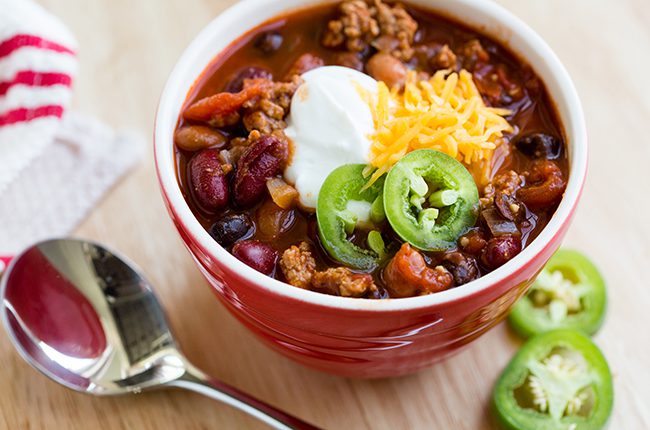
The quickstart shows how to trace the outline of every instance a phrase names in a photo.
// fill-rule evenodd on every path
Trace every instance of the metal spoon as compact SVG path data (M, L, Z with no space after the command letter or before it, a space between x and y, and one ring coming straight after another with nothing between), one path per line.
M22 357L32 366L53 380L71 389L96 395L110 395L134 393L156 388L173 387L188 389L228 404L278 429L318 429L313 426L254 398L224 383L210 378L187 361L175 343L160 305L144 277L132 264L101 245L76 239L61 239L42 242L31 247L13 259L0 283L0 316L12 342Z

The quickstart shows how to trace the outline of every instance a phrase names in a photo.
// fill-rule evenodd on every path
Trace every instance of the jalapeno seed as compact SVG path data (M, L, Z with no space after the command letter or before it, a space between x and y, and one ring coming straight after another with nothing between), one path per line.
M527 295L516 304L509 317L509 322L516 332L525 337L557 328L570 328L580 330L589 335L594 334L601 326L605 315L607 300L605 281L594 264L579 251L561 249L556 252L536 279Z

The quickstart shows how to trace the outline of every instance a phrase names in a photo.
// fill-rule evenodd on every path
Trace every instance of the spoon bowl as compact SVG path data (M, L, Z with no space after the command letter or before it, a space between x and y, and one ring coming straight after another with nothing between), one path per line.
M141 392L148 389L174 387L192 390L234 406L276 428L313 429L317 428L211 378L190 364L178 349L161 306L146 279L127 259L96 243L75 239L56 239L39 243L27 249L10 263L0 283L0 317L16 349L28 363L51 379L73 390L98 395L112 395Z

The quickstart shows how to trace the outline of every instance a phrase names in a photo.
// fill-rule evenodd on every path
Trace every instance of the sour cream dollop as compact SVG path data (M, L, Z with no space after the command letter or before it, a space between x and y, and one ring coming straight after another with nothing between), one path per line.
M285 134L292 140L293 154L284 174L285 178L294 185L298 192L301 205L308 208L316 208L319 192L324 181L335 168L345 164L369 162L370 135L375 131L372 113L366 99L362 95L361 87L372 97L377 94L377 81L365 74L352 69L338 66L325 66L309 71L302 75L304 81L293 96Z

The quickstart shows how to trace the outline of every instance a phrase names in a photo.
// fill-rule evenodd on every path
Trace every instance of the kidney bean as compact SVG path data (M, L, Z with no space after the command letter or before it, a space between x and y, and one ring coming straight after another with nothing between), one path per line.
M258 202L267 190L266 184L266 180L280 173L284 167L288 156L288 145L286 141L274 135L263 135L253 143L247 149L238 161L236 174L233 188L235 204L241 207L249 207Z
M191 194L197 206L205 212L212 213L224 208L228 203L229 195L228 184L224 173L221 166L221 160L218 149L204 149L193 156L188 164L188 171Z
M216 148L222 148L228 141L227 136L215 129L204 126L192 125L194 126L186 126L177 130L174 136L174 141L179 148L189 151L195 151L209 147Z
M337 53L334 59L334 63L341 66L350 68L354 69L358 71L363 71L363 62L357 53L353 52L341 52Z
M237 241L241 239L249 238L255 231L255 226L248 216L244 214L231 214L223 217L213 224L208 233L220 244L225 247L229 246Z
M495 269L501 266L521 252L522 247L520 238L516 236L499 236L489 240L481 255L481 261L488 269Z
M523 83L518 76L514 76L508 67L504 64L498 64L495 66L492 64L485 64L476 68L473 75L476 84L481 94L488 104L492 106L506 106L522 99L525 94Z
M369 74L374 78L385 83L390 89L397 86L401 87L405 83L407 72L407 68L401 61L389 54L381 52L372 56L368 61L366 65L366 68Z
M283 42L283 38L281 34L277 31L268 31L261 34L255 42L255 47L265 54L271 54L278 50L281 46Z
M546 160L536 160L532 166L528 178L528 184L524 187L518 190L516 195L518 199L524 203L530 208L541 208L551 206L555 204L561 199L566 187L566 182L560 169L554 162Z
M454 252L444 255L442 265L452 274L456 287L467 283L479 278L480 274L478 265L475 258L459 252Z
M515 145L518 150L524 154L534 158L541 158L550 160L560 158L562 148L562 144L559 138L545 133L539 133L533 132L520 137L515 141Z
M241 261L258 271L269 276L272 276L275 270L276 265L278 258L278 252L268 245L256 240L245 240L236 243L232 249L232 254Z
M244 68L240 70L230 82L226 85L225 91L231 93L236 93L243 90L244 85L244 81L248 79L267 79L272 80L273 76L271 72L263 68L255 66L250 66Z
M293 64L289 70L286 76L290 78L295 75L300 75L308 71L319 67L324 66L325 63L323 59L313 54L309 53L305 53L298 58Z
M270 240L276 239L282 234L289 230L293 225L295 221L295 212L291 209L284 209L275 204L272 200L269 199L257 209L256 215L257 225L257 230L263 239Z

